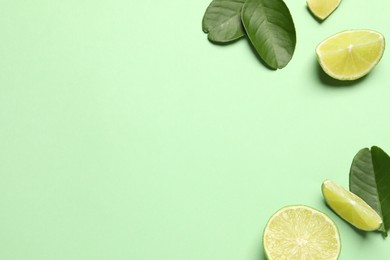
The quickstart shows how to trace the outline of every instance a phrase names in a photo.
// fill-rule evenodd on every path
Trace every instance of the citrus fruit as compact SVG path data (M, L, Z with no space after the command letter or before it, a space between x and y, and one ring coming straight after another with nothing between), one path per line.
M323 20L327 18L339 5L341 1L342 0L307 0L307 5L309 9L313 14L316 17L321 20Z
M328 205L342 218L357 228L362 230L369 231L377 230L380 226L382 224L382 220L375 210L370 207L366 202L359 197L353 193L347 190L338 184L334 182L329 180L325 180L322 185L322 192L325 199Z
M351 30L338 33L326 39L319 44L316 49L316 52L318 60L325 73L334 78L340 80L354 80L362 77L369 73L381 59L385 48L385 40L383 35L378 32L370 30Z
M338 230L334 222L322 212L306 206L289 206L281 209L272 216L265 227L263 235L263 243L266 255L268 259L325 259L329 260L338 258L340 252L341 246L340 238Z

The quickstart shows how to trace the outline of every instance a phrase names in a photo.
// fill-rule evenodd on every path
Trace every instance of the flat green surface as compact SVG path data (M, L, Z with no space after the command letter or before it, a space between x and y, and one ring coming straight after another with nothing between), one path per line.
M261 242L262 231L269 217L280 208L289 204L306 204L327 213L339 226L342 242L341 259L390 259L390 238L385 239L378 233L360 233L336 216L324 203L320 189L323 179L332 179L347 187L349 168L353 157L360 148L377 145L390 153L390 88L389 84L390 54L387 50L378 66L366 77L352 84L341 85L324 76L317 63L314 50L318 43L330 35L346 29L374 29L390 39L390 1L344 0L336 11L323 23L317 22L307 9L305 1L286 0L294 19L297 31L297 48L290 64L284 70L272 71L264 67L244 39L232 45L220 46L211 44L201 29L201 20L210 0L186 1L70 0L0 1L0 260L119 259L142 260L168 259L173 260L264 260Z

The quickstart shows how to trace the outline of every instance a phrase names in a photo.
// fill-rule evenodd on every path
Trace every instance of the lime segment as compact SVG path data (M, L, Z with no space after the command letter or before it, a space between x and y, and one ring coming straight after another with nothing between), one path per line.
M318 60L325 73L334 78L340 80L354 80L364 76L370 72L380 60L383 54L385 47L385 39L383 35L377 32L370 30L349 30L334 35L326 39L317 46L316 51Z
M377 230L381 226L382 220L375 210L370 207L366 202L356 195L334 182L329 180L325 180L322 185L322 192L325 199L328 205L342 218L357 228L362 230L369 231Z
M263 233L263 245L268 259L332 259L337 259L340 253L341 245L338 229L333 221L323 213L306 206L288 206L277 211L268 222Z
M339 5L341 1L342 0L307 0L307 5L309 9L313 14L316 17L321 20L323 20L327 18Z

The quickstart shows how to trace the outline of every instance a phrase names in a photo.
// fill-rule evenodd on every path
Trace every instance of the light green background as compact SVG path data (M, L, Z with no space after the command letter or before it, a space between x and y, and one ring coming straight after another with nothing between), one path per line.
M185 1L81 0L59 0L9 1L1 0L0 8L0 260L116 259L147 260L163 259L176 260L190 259L203 260L264 260L261 242L262 231L269 217L281 207L290 204L304 204L325 211L339 226L343 246L340 259L390 259L390 238L384 240L379 233L359 233L332 213L323 202L320 187L323 180L329 178L347 186L350 162L360 148L377 145L389 152L390 74L390 54L385 52L381 61L370 75L352 84L340 85L324 76L316 62L314 50L318 43L332 34L347 29L375 29L390 39L390 1L344 0L334 14L323 23L318 23L308 12L305 1L286 0L295 21L298 41L294 57L285 70L271 71L263 66L244 39L227 46L212 45L201 30L201 20L210 0Z

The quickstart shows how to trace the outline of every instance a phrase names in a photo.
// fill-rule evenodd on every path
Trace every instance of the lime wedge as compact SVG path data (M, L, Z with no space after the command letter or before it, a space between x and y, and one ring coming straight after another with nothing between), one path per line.
M325 180L322 185L322 192L325 199L330 208L334 210L339 216L357 228L362 230L369 231L377 230L380 226L382 224L382 220L375 210L370 207L366 202L356 195L334 182L329 180Z
M340 80L354 80L362 77L369 73L381 59L385 48L385 40L383 35L377 32L370 30L349 30L334 35L326 39L317 46L316 51L318 60L325 73L334 78Z
M342 0L307 0L307 5L309 9L313 14L316 17L321 20L323 20L327 18L339 5L341 1Z
M338 230L334 222L323 213L306 206L289 206L279 210L271 217L266 226L263 235L263 244L267 258L271 260L276 259L325 259L330 260L338 258L340 252L341 246L340 238Z

